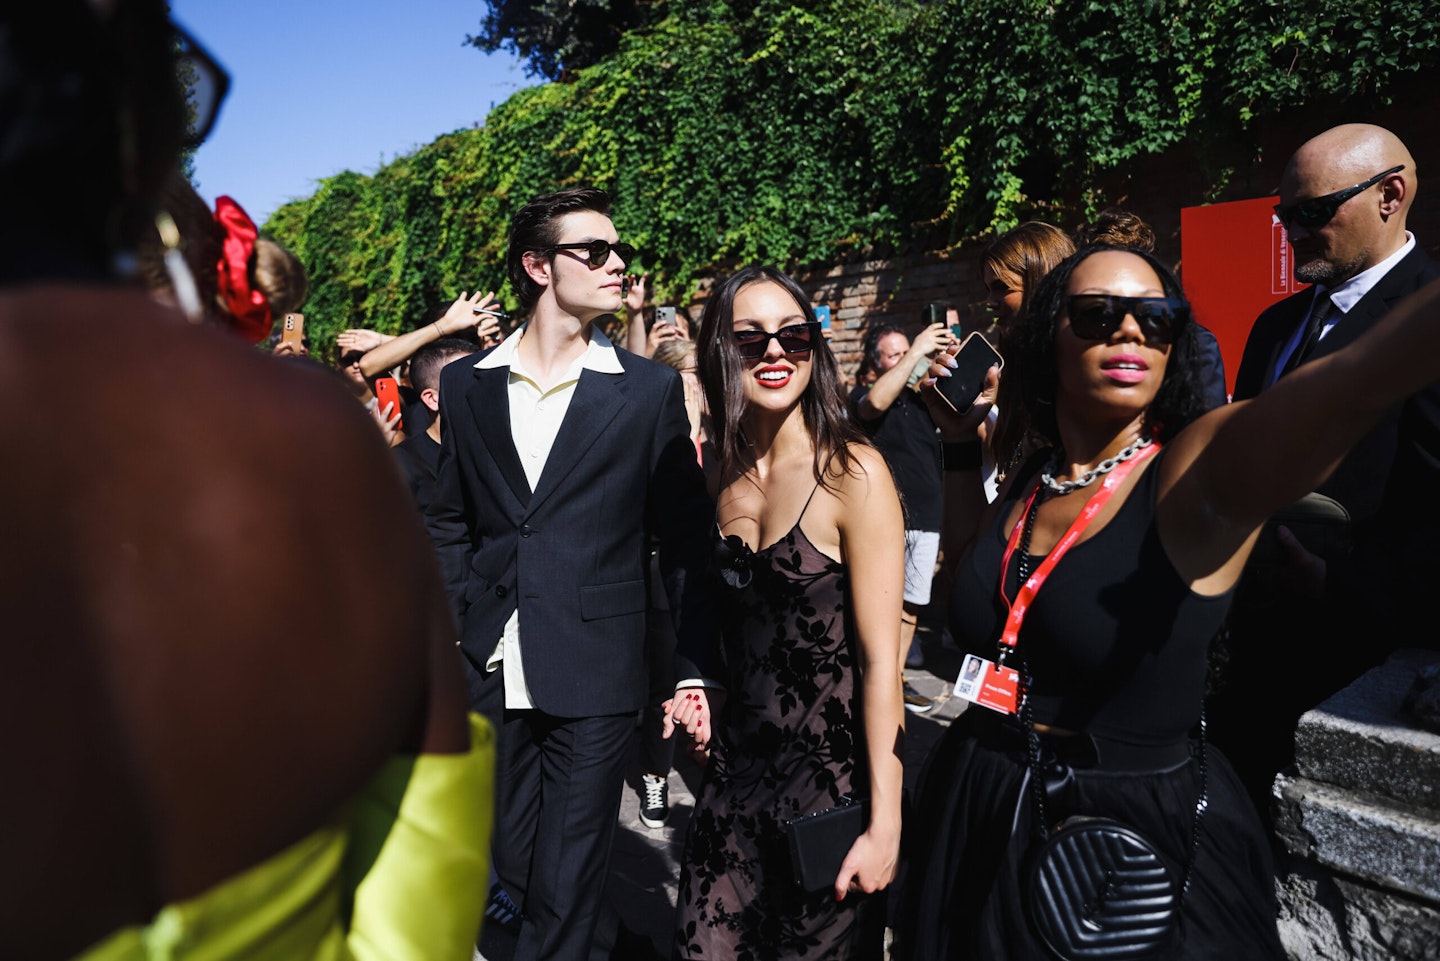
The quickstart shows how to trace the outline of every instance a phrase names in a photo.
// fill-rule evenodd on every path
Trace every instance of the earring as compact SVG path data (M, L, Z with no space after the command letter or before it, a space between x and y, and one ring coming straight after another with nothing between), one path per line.
M161 210L155 217L155 224L165 250L163 262L177 301L188 320L193 323L200 323L203 318L203 311L196 282L191 271L180 250L180 235L171 215Z

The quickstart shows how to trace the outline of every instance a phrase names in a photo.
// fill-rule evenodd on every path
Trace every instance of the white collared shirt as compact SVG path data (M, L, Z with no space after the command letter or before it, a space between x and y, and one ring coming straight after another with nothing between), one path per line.
M1317 343L1324 338L1368 292L1416 246L1414 235L1407 231L1405 244L1389 257L1345 281L1332 290L1328 291L1329 298L1333 306L1316 338ZM1278 379L1293 352L1299 348L1310 314L1327 292L1323 286L1316 285L1312 307L1288 341L1271 372L1270 383Z
M518 353L518 346L527 328L526 323L474 365L478 369L509 367L508 398L512 439L532 492L536 489L583 370L589 369L599 373L619 374L625 372L614 347L597 327L591 325L589 345L549 390L543 390L533 375L525 369ZM503 665L506 709L532 709L534 705L524 678L518 603L507 623L496 646L485 665L487 672Z

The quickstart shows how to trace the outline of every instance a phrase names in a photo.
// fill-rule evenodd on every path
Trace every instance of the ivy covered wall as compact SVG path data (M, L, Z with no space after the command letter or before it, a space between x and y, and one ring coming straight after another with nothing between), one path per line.
M531 196L565 185L594 183L613 193L619 233L639 247L660 301L684 303L702 277L737 262L764 261L806 273L835 263L960 250L1027 218L1071 225L1114 196L1114 183L1156 157L1184 153L1191 204L1219 198L1255 165L1268 129L1295 111L1381 109L1405 89L1428 89L1440 76L1440 23L1431 0L1319 0L1306 4L1269 0L941 0L818 0L804 4L761 0L664 0L652 27L624 36L615 55L575 73L572 81L525 88L487 114L482 127L450 133L367 176L347 172L325 180L315 195L277 210L265 229L298 254L312 276L306 326L322 348L349 325L396 332L460 290L503 289L505 226L511 212Z

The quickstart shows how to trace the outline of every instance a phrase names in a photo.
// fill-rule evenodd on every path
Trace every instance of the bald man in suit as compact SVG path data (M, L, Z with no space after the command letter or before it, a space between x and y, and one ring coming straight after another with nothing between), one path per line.
M1263 599L1242 594L1231 614L1230 680L1212 712L1216 742L1228 751L1264 813L1274 775L1290 760L1297 717L1396 648L1424 642L1404 631L1438 571L1432 557L1440 520L1440 382L1390 409L1370 433L1356 444L1317 491L1343 504L1351 519L1352 550L1323 557L1310 553L1287 528L1261 534L1278 540L1283 592ZM1440 276L1440 270L1405 225L1418 188L1415 160L1395 133L1371 124L1344 124L1322 132L1296 150L1283 173L1277 215L1288 231L1296 280L1314 285L1264 310L1251 329L1237 376L1234 400L1251 398L1300 365L1329 356L1352 342L1408 294Z

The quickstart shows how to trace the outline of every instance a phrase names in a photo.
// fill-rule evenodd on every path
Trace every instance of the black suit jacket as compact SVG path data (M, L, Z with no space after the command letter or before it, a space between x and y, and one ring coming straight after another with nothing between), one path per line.
M1349 452L1331 476L1316 489L1345 505L1354 523L1355 548L1349 557L1332 561L1327 571L1327 582L1345 601L1376 640L1384 644L1382 620L1403 624L1420 608L1438 570L1431 556L1440 534L1440 502L1433 496L1440 482L1440 384L1439 380L1392 408ZM1403 298L1440 277L1440 266L1416 245L1315 346L1310 359L1332 354L1354 341ZM1275 304L1260 315L1250 333L1237 376L1235 400L1243 400L1258 395L1284 346L1307 314L1315 293L1308 289Z
M1400 446L1421 446L1406 453L1403 462L1419 469L1427 462L1434 464L1440 449L1433 447L1435 431L1440 430L1437 407L1440 391L1439 382L1392 409L1350 451L1340 465L1317 490L1343 503L1354 521L1363 524L1379 512ZM1316 345L1309 359L1327 356L1353 342L1404 297L1440 277L1440 266L1418 246L1391 269ZM1315 294L1311 287L1273 305L1259 316L1249 334L1236 381L1234 400L1250 399L1262 391L1284 346L1307 315ZM1399 436L1402 419L1408 423L1405 437Z
M518 605L525 676L535 706L546 713L573 718L636 712L645 702L647 678L644 643L649 571L648 534L658 537L661 569L678 631L677 674L716 676L712 659L718 654L704 573L710 556L714 511L691 443L681 380L677 371L616 348L624 374L583 370L535 491L531 491L512 437L508 397L509 368L476 369L480 353L448 364L441 376L442 445L431 528L440 530L441 569L461 620L461 645L474 664L482 666L499 641L505 624Z

